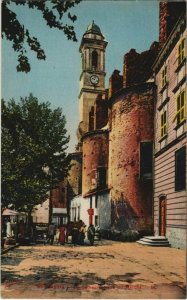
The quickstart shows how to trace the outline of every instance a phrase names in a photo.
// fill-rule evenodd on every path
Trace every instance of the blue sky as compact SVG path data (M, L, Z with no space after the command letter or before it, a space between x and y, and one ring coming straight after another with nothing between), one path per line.
M76 13L78 20L74 23L78 40L77 44L68 40L61 31L47 27L39 11L29 9L23 6L18 6L12 5L12 9L16 12L19 20L24 23L32 35L37 37L45 51L47 57L45 61L38 61L34 53L29 51L29 57L31 65L31 72L27 74L16 72L17 58L9 41L3 40L2 45L2 97L6 100L13 98L18 101L22 97L28 96L31 93L41 101L50 101L52 108L62 107L63 113L66 117L67 123L66 127L71 137L69 145L69 152L74 151L74 147L77 142L76 135L76 131L79 121L79 102L78 98L79 90L79 80L81 63L79 49L82 36L88 26L93 20L100 28L108 43L106 51L106 89L108 85L108 80L114 69L123 70L123 55L134 47L138 53L148 49L154 40L158 40L159 30L159 3L157 0L153 1L119 1L85 0L71 10L71 14Z

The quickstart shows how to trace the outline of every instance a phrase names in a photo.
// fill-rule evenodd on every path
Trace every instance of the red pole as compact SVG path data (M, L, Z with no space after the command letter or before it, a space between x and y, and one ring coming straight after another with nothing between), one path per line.
M89 221L89 225L93 224L93 221L94 209L90 208L89 210L88 208Z
M93 217L92 215L89 215L89 225L92 225Z

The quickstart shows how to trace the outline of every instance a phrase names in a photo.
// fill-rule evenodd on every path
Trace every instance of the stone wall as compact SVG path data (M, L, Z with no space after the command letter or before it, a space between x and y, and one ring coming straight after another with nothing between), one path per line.
M109 187L111 187L112 220L112 226L117 229L122 230L127 229L148 230L152 228L152 184L140 180L139 175L140 163L140 142L145 141L153 141L153 106L155 91L155 85L151 83L145 83L129 88L123 89L111 99L111 116L112 122L111 131L109 137Z
M82 193L82 153L80 152L74 152L76 153L71 153L69 156L71 168L70 168L67 179L68 179L68 199L71 199L76 196Z
M96 130L91 132L84 135L82 139L83 143L83 166L82 191L83 195L97 188L97 168L100 167L105 167L107 170L108 164L108 131L106 130Z
M159 26L159 40L160 48L162 48L169 36L181 14L186 11L186 2L184 1L171 1L169 2L165 1L161 1L160 3L160 7Z
M120 71L118 70L114 70L113 73L109 79L109 91L108 96L109 98L116 92L123 87L123 77L124 76L120 75Z
M94 129L100 129L105 126L107 125L108 119L108 104L107 100L103 99L102 96L103 95L98 95L97 100L96 98L95 108L94 125Z
M151 67L158 53L158 49L159 43L155 42L151 45L150 49L141 53L137 53L135 49L131 49L129 52L124 55L124 59L123 80L123 87L126 87L145 82L146 81L151 77L152 73Z
M103 193L99 195L98 196L98 209L99 221L99 225L101 230L109 230L111 226L111 204L109 192L105 192L107 193Z
M186 249L186 228L168 228L167 231L167 237L172 247L176 248L185 249Z

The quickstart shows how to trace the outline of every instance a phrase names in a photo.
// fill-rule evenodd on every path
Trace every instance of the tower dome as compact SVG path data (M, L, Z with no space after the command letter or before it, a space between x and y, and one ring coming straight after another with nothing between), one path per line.
M93 33L100 34L101 36L101 31L99 27L100 26L97 26L94 22L93 20L92 22L87 28L86 33Z

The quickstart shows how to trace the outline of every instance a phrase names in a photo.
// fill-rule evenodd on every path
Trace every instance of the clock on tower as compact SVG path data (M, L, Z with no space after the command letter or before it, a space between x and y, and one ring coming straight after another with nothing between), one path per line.
M103 35L99 27L93 21L87 28L86 32L84 33L79 50L81 54L82 64L80 79L80 92L79 96L80 102L80 115L81 129L84 133L88 131L89 114L91 110L93 110L95 103L98 94L105 94L105 51L107 44Z

